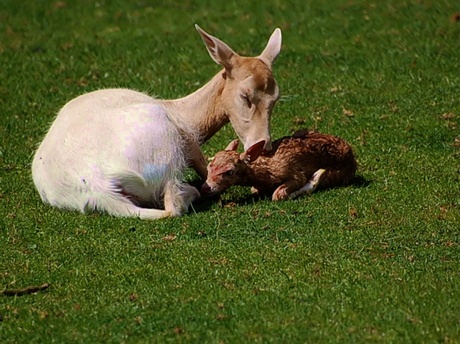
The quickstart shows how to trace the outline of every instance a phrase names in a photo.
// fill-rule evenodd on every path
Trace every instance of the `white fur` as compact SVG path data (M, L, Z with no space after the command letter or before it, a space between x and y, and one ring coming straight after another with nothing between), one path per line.
M181 173L186 166L182 139L177 127L168 116L166 109L152 98L139 92L123 89L110 89L92 92L81 96L68 103L60 112L34 157L32 168L34 182L43 200L52 205L62 208L78 209L82 211L104 210L113 215L130 216L139 216L143 218L156 218L171 215L172 208L168 211L139 208L119 193L120 187L131 194L137 195L143 201L160 203L165 187L180 189ZM181 204L179 208L187 206Z
M183 98L175 100L158 100L142 93L126 89L106 89L85 94L67 103L61 110L34 156L32 167L33 181L43 201L57 207L78 210L84 212L97 210L104 211L116 216L136 216L147 219L182 215L200 194L196 189L181 182L184 169L190 163L202 177L206 177L206 163L199 146L230 120L245 145L254 140L264 139L270 148L269 121L271 110L278 97L277 85L274 93L260 94L261 103L271 104L262 108L260 115L248 122L248 115L242 116L234 103L242 102L237 93L240 81L237 77L225 78L219 73L199 90ZM226 44L197 27L212 58L231 72L235 59L241 59ZM271 37L260 58L270 67L281 49L281 34L278 28ZM244 63L237 74L245 75ZM165 210L150 209L152 205Z

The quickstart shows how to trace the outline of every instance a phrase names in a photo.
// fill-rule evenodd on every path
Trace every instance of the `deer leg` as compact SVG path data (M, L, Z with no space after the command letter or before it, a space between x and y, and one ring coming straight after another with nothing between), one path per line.
M255 187L251 187L250 192L252 192L250 193L254 195L258 195L262 194L261 190L260 190Z
M275 201L284 200L288 199L291 193L299 189L299 187L304 183L300 184L299 180L290 180L282 184L273 192L272 196L272 200Z
M188 150L189 156L189 164L199 175L202 179L206 180L207 176L207 163L205 158L198 143L194 140L188 136L186 136L186 142Z
M165 210L171 213L171 216L180 216L187 212L189 207L192 202L200 197L199 191L195 188L187 184L181 184L170 182L166 185L164 199Z
M293 199L307 193L309 194L314 192L319 184L320 181L322 176L326 170L324 169L318 169L312 176L306 185L294 192L293 192L289 195L289 199Z
M191 155L191 159L190 164L193 169L198 173L201 178L205 180L207 177L207 165L206 160L199 147L195 142L196 148L192 150Z

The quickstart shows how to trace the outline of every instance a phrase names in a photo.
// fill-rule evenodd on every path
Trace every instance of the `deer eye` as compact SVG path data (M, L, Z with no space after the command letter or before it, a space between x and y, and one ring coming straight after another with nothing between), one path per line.
M252 103L248 94L243 93L241 94L240 95L241 99L242 99L247 107L250 108L252 107Z
M224 175L230 177L234 175L235 171L233 170L229 170L225 172L224 171Z

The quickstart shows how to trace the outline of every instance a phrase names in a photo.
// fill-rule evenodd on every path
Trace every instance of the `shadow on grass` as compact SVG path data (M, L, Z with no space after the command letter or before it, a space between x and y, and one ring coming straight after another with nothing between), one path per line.
M371 180L365 178L361 175L356 175L355 177L349 186L356 188L362 188L367 187L372 183L375 181L371 179Z
M247 194L241 196L235 197L235 199L230 200L226 200L222 199L221 195L216 195L208 197L203 198L194 203L193 206L197 213L206 211L210 209L211 207L217 203L221 208L228 206L237 205L243 205L252 204L259 201L264 200L271 200L271 194ZM352 182L349 185L324 188L319 188L313 193L317 193L326 191L345 187L358 188L365 188L369 186L374 180L369 180L360 175L356 175ZM200 181L194 181L190 183L190 184L199 189Z

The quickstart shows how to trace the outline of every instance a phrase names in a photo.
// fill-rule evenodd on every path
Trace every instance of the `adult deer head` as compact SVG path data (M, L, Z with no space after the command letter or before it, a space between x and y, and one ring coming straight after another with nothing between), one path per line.
M270 123L271 112L279 97L279 89L272 73L272 66L281 49L281 29L276 29L272 34L266 47L258 57L244 57L237 54L226 44L217 38L208 34L196 25L196 27L203 40L212 59L225 68L222 76L225 80L225 85L222 90L221 99L221 104L235 131L246 149L259 141L265 141L264 150L271 150Z

